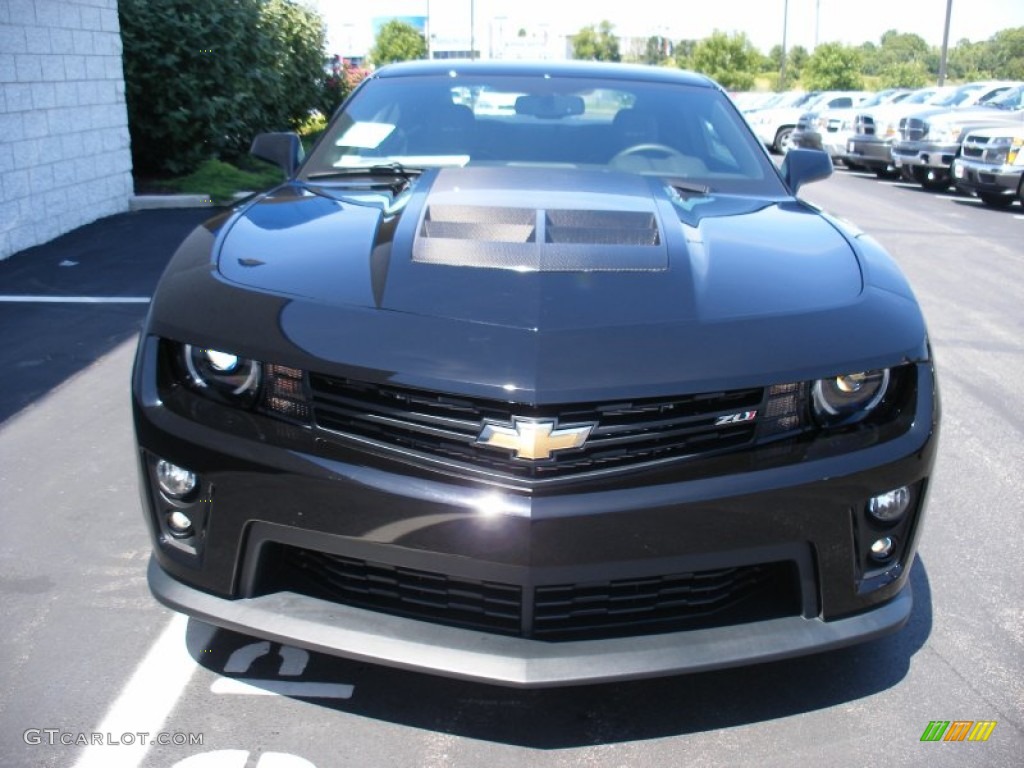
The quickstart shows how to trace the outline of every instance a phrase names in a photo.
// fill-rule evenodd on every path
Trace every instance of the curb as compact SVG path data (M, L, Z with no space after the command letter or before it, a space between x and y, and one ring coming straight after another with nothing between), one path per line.
M214 207L210 196L196 195L183 195L133 195L129 201L129 210L133 211L163 209L173 209L207 207Z
M170 195L132 195L129 200L129 210L134 211L164 209L207 208L222 207L222 204L214 203L209 195L191 194L174 194ZM233 197L234 202L250 196L253 192L238 192Z

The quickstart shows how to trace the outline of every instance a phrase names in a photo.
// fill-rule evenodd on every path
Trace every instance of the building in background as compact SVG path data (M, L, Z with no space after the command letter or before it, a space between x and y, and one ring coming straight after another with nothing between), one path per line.
M133 189L130 141L126 106L117 0L56 0L46 3L0 1L0 123L0 258L42 243L99 218L128 210Z

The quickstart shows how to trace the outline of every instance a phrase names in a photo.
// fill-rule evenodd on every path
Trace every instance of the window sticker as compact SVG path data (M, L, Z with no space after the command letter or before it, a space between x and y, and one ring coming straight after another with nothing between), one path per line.
M365 122L356 122L335 142L336 146L353 147L368 149L376 149L395 129L394 125L385 123Z

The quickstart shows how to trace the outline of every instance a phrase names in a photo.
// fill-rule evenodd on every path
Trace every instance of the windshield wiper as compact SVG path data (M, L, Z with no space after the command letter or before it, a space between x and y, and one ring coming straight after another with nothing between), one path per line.
M351 166L335 168L329 171L318 172L309 174L306 178L310 181L316 181L356 177L366 177L372 179L390 179L391 183L386 186L402 189L409 184L411 180L423 172L422 168L407 167L397 161L389 163L367 166Z

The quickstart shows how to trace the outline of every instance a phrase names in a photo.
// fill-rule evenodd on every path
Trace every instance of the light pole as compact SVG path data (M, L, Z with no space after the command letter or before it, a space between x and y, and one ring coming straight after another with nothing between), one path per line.
M947 69L948 47L949 33L951 20L952 0L947 0L947 5L940 61L940 65L938 79L938 86L943 86L946 76Z
M788 5L788 0L784 0L784 20L783 29L781 66L779 82L779 91L785 90L787 52Z
M820 17L820 6L821 0L816 0L815 30L814 47L817 48L819 41Z
M430 0L427 0L426 7L425 39L426 45L426 56L427 60L432 60L431 32L432 32L431 24L430 5Z

